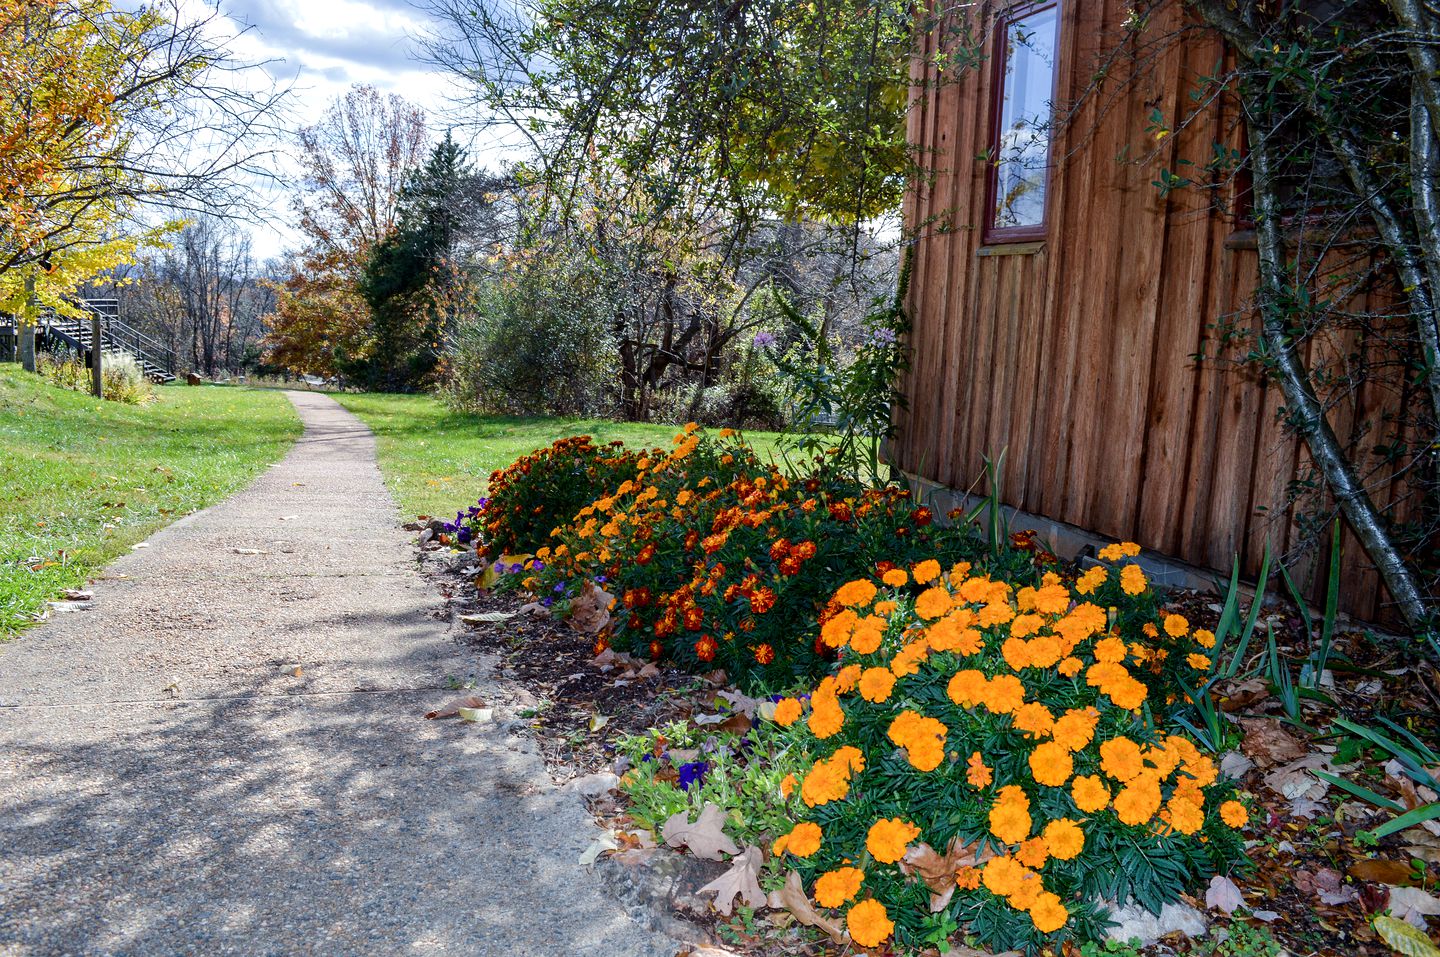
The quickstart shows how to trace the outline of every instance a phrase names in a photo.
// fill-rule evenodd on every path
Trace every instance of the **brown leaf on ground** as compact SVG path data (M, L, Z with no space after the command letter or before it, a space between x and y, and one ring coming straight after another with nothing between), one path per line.
M615 597L589 581L585 581L580 593L571 603L570 612L567 621L572 628L584 634L597 634L608 625L611 619L610 608Z
M1288 763L1304 757L1308 751L1303 741L1288 732L1278 717L1240 719L1240 723L1245 730L1240 746L1242 752L1262 768Z
M716 879L698 889L697 894L712 892L716 895L714 905L721 914L728 916L732 913L735 899L740 898L748 907L757 908L767 903L767 898L758 883L758 875L763 862L762 852L757 847L749 846L733 859L731 867Z
M1270 696L1269 687L1265 680L1257 677L1248 679L1242 682L1230 682L1221 685L1217 692L1220 708L1227 713L1243 710Z
M941 855L925 842L908 849L899 865L903 875L918 877L931 892L930 907L932 913L937 913L947 906L956 889L955 877L961 867L976 866L996 856L991 850L980 849L981 841L963 845L957 835L950 843L945 854Z
M724 855L735 855L740 853L740 847L722 830L726 817L725 812L715 804L706 802L696 822L689 822L687 811L679 811L664 822L660 834L671 848L687 847L698 857L711 860L724 860Z
M1440 915L1440 899L1420 888L1393 885L1390 889L1390 907L1391 915L1420 929L1426 930L1427 917Z
M1359 894L1355 887L1344 883L1341 873L1331 868L1323 868L1313 873L1303 869L1295 873L1295 888L1303 893L1313 895L1326 905L1335 906L1350 903L1359 899Z
M486 707L485 701L472 695L462 698L456 699L435 710L426 713L424 717L431 720L452 718L460 716L461 709L477 709Z
M1276 793L1291 801L1302 798L1317 801L1329 792L1329 784L1315 775L1313 770L1322 770L1332 774L1336 771L1327 755L1310 754L1275 768L1263 777L1265 785Z
M1346 870L1349 875L1359 880L1372 881L1388 885L1401 885L1410 883L1413 877L1409 863L1383 859L1366 859L1352 862Z
M847 939L846 932L838 921L823 915L815 910L804 890L802 879L797 871L792 869L788 874L783 889L770 893L768 903L771 908L786 910L802 924L815 927L829 935L832 941L838 945L843 945Z

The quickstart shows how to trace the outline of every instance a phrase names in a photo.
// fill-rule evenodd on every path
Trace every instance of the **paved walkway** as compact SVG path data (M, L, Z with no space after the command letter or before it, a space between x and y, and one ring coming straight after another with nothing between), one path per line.
M261 954L673 955L678 947L631 924L576 861L596 832L576 797L554 790L537 756L497 727L422 720L423 713L456 695L444 689L447 674L469 674L476 662L449 639L379 476L369 430L326 396L291 392L307 430L290 454L248 489L151 537L149 546L116 562L97 585L92 609L68 611L0 651L0 955L117 954Z

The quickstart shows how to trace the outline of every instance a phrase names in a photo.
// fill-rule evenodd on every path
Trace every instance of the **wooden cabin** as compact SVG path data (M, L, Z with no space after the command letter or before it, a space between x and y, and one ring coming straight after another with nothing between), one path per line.
M1199 29L1162 45L1151 38L1178 33L1188 15L1179 1L1160 6L1139 36L1126 31L1132 5L1120 0L1014 3L981 1L959 6L984 46L985 62L937 86L932 54L947 34L943 26L922 38L909 131L930 172L911 193L905 216L916 237L909 293L912 357L894 455L903 471L932 488L981 491L984 459L1005 452L1002 499L1020 512L1013 527L1036 528L1068 557L1104 541L1130 539L1183 572L1169 580L1197 584L1224 576L1238 554L1245 574L1257 576L1265 543L1294 560L1299 533L1285 492L1304 464L1303 449L1280 426L1281 395L1251 368L1196 362L1210 328L1222 315L1246 314L1258 267L1247 223L1196 190L1158 190L1159 171L1183 157L1203 166L1216 143L1241 143L1234 107L1218 100L1175 136L1156 135L1195 108L1191 93L1224 57L1220 42ZM1385 620L1386 596L1357 542L1345 535L1341 607L1363 620ZM1391 399L1365 393L1334 413L1337 432L1358 443ZM1296 569L1318 594L1326 581L1323 555ZM1112 77L1134 66L1133 80L1092 88L1101 64ZM1061 120L1027 123L1026 116L1048 114Z

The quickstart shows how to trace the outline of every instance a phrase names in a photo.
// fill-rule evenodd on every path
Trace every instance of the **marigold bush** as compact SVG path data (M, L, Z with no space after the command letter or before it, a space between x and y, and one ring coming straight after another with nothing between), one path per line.
M589 436L567 437L538 450L491 474L486 497L468 512L457 516L455 528L469 530L458 537L463 544L474 537L487 554L496 555L533 552L547 541L552 530L570 521L580 509L635 475L644 453L626 449L619 441L596 447Z
M840 607L826 608L835 581L892 568L894 564L937 553L952 560L984 552L983 544L969 528L935 526L932 513L900 488L871 489L822 472L796 479L761 459L730 429L709 437L692 426L676 437L673 452L640 456L634 474L576 514L574 521L555 530L550 544L536 551L544 569L529 581L540 594L587 579L600 580L617 599L608 643L621 650L653 658L667 658L698 673L723 668L732 681L750 689L786 687L798 678L824 674L836 653L821 641L817 623ZM1005 560L1028 566L1030 556L1004 551Z
M774 716L810 754L809 766L781 788L798 824L773 850L798 871L818 907L839 909L855 943L917 945L935 933L962 926L993 949L1039 949L1069 938L1102 937L1107 903L1133 899L1154 912L1206 877L1244 860L1239 829L1248 817L1214 764L1189 738L1166 732L1166 707L1181 688L1201 683L1213 637L1178 616L1163 614L1138 565L1096 566L1069 585L1053 574L1019 587L960 565L929 560L843 583L826 613L820 640L836 654L835 670L808 693L779 701ZM1121 562L1139 550L1127 544L1106 549L1105 558Z

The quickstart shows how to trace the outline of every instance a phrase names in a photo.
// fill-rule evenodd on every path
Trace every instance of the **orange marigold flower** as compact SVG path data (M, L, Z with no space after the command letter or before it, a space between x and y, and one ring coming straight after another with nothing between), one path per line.
M876 821L869 829L866 840L866 848L875 859L883 863L896 863L903 858L910 842L920 835L920 829L909 822L898 817Z
M1141 825L1150 821L1159 810L1162 800L1158 779L1149 775L1142 775L1131 780L1115 797L1114 808L1121 822L1133 826Z
M1148 690L1143 683L1132 677L1122 682L1118 682L1101 689L1117 707L1127 710L1139 709L1148 697Z
M1127 737L1117 737L1100 743L1101 770L1110 777L1123 782L1131 780L1143 772L1144 766L1142 750L1137 743Z
M1249 821L1249 814L1247 809L1240 801L1230 800L1221 804L1219 811L1222 821L1232 828L1243 828Z
M1022 865L1034 869L1042 868L1050 856L1046 840L1042 837L1033 837L1022 842L1016 852L1015 857Z
M814 891L816 902L825 907L837 907L854 898L858 892L864 877L863 872L855 867L845 866L821 875L816 882Z
M897 602L890 600L883 600L875 603L873 609L875 614L881 616L888 616L892 614L898 606Z
M1075 591L1081 595L1088 596L1098 589L1108 579L1108 569L1101 565L1097 565L1090 568L1076 580Z
M928 658L930 650L928 641L923 638L906 644L893 658L890 667L893 673L898 677L903 677L916 673L919 669L919 665Z
M1097 662L1108 663L1118 663L1123 662L1127 654L1127 647L1124 641L1115 635L1109 635L1095 643L1093 655Z
M833 648L844 647L850 640L851 634L858 621L858 617L855 612L847 608L842 610L824 622L821 628L821 640L827 646Z
M963 708L970 708L982 703L989 684L989 679L981 672L975 669L963 669L954 674L947 685L947 694L954 703Z
M984 865L982 876L983 885L994 894L1001 897L1007 897L1019 890L1027 870L1012 857L1002 855L993 858Z
M1043 833L1049 854L1059 860L1069 860L1079 855L1083 849L1085 840L1083 831L1077 823L1067 818L1060 818L1047 823Z
M1014 713L1013 725L1016 729L1036 739L1050 735L1055 725L1054 717L1046 705L1036 702L1021 705Z
M877 590L873 582L864 579L850 581L835 592L835 600L844 607L851 608L870 604L875 598Z
M1078 752L1087 746L1093 738L1095 728L1099 719L1099 712L1093 708L1070 709L1053 723L1052 734L1053 740L1070 752Z
M1109 803L1111 795L1107 786L1099 776L1091 775L1076 778L1073 783L1071 793L1073 799L1080 810L1087 813L1093 813L1104 809Z
M982 789L990 785L993 781L993 770L984 764L982 753L976 750L967 761L967 782L972 786L978 789Z
M820 826L812 822L800 822L790 832L777 839L772 847L772 853L776 855L786 852L798 857L809 857L819 849L823 835Z
M950 593L942 587L932 587L921 593L917 598L915 604L915 612L921 618L928 621L939 618L951 610L954 604Z
M1025 686L1019 678L1013 675L997 675L987 683L984 695L984 704L992 713L1001 714L1013 713L1024 702Z
M906 751L909 762L919 770L930 771L938 767L944 756L944 741L948 729L942 722L906 709L892 721L886 733L892 742Z
M788 800L793 795L797 782L796 776L791 772L783 778L780 784L780 789L783 797Z
M893 587L902 587L909 583L909 576L903 569L895 568L885 572L882 577L882 581L887 585Z
M1063 659L1059 664L1057 669L1062 676L1067 677L1074 677L1083 668L1084 664L1082 660L1076 657L1071 656Z
M1002 643L1001 651L1002 655L1007 664L1015 671L1023 670L1031 664L1031 656L1029 642L1020 637L1016 637L1012 635Z
M774 714L774 720L782 726L787 727L793 724L802 715L803 707L800 701L792 697L787 697L776 703Z
M873 703L882 703L889 698L896 680L894 673L886 668L873 667L863 670L859 680L859 692L864 699Z
M1044 891L1038 894L1028 910L1035 928L1044 934L1052 933L1062 928L1068 920L1069 914L1058 895L1048 891Z
M822 694L817 691L811 698L811 712L808 722L808 727L817 738L824 739L831 737L839 731L844 723L845 715L834 694Z
M1028 760L1032 774L1037 782L1045 786L1060 787L1069 779L1073 771L1073 761L1068 750L1051 740L1038 745L1031 753Z
M775 653L773 647L767 643L762 643L754 649L753 654L756 662L762 665L768 665L774 662L775 658Z
M1178 798L1173 798L1167 803L1168 821L1171 827L1181 834L1190 835L1196 833L1203 826L1204 818L1202 807L1198 804L1191 801Z
M1187 663L1194 669L1203 671L1209 669L1211 665L1211 659L1204 654L1196 653L1190 653L1186 659Z
M842 799L849 793L850 769L848 765L838 763L831 761L818 761L806 775L801 785L801 798L807 806L812 807Z
M1045 585L1036 591L1033 601L1035 610L1043 614L1054 615L1063 614L1069 607L1072 599L1069 590L1060 584Z
M931 559L926 559L916 564L912 569L912 574L916 583L926 584L937 579L941 573L941 567L938 561Z
M974 890L980 886L981 878L981 869L974 866L962 866L957 871L955 877L955 883L960 890Z
M875 947L891 936L895 924L890 920L883 904L874 899L867 899L857 904L848 911L846 925L852 940L863 947Z
M862 671L861 665L851 664L840 669L835 675L835 683L834 687L837 694L846 694L853 690L856 686Z
M1033 824L1028 808L1017 803L999 801L989 812L989 831L1004 844L1018 844L1030 836Z
M1206 629L1197 629L1193 632L1192 637L1196 643L1206 648L1213 648L1216 642L1216 638L1213 632Z
M1164 619L1163 626L1166 634L1173 638L1180 638L1185 636L1189 631L1189 622L1184 616L1171 613Z
M850 646L857 654L870 654L878 650L881 644L886 625L885 620L874 615L869 615L857 621L850 638Z
M1146 588L1148 583L1145 574L1139 565L1129 564L1122 569L1121 578L1122 591L1126 594L1133 596L1141 594Z

